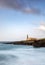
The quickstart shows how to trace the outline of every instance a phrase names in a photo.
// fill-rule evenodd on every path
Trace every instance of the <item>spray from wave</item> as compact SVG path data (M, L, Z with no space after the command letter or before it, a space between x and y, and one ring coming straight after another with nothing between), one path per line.
M0 65L43 65L44 64L45 65L45 52L45 48L36 49L30 46L18 45L13 46L15 45L8 45L4 44L6 45L2 44L1 43L0 50ZM4 49L3 45L4 46L8 48L10 47L10 49ZM2 46L2 50L1 48ZM44 61L42 61L43 59Z

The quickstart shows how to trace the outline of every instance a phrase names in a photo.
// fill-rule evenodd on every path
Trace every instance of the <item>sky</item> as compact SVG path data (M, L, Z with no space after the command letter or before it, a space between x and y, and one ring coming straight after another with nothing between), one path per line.
M28 33L29 37L40 38L45 38L45 1L43 1L41 0L41 3L40 0L32 0L33 1L29 0L31 1L29 2L26 0L25 1L24 3L24 0L23 0L23 4L22 2L20 3L19 1L21 0L17 0L17 3L16 0L7 0L9 1L5 0L0 0L0 41L11 41L24 40L25 40Z

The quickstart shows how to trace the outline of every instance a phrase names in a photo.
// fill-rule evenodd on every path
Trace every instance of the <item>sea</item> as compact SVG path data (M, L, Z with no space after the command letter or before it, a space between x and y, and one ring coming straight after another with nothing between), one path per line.
M8 44L4 44L0 43L0 65L45 65L45 48L41 47L43 48L35 48L32 46L22 45L18 45Z

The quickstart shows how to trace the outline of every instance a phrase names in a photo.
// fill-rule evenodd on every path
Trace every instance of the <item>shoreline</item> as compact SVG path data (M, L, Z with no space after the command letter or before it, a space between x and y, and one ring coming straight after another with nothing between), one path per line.
M42 39L38 40L32 40L34 41L26 40L20 41L8 42L0 42L4 44L8 44L19 45L29 45L37 48L38 47L45 47L45 39Z

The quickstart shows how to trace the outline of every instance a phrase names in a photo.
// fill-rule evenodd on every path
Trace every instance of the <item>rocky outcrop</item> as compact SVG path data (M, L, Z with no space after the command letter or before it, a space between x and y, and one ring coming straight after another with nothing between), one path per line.
M34 41L33 46L36 47L45 47L45 40L36 40L38 41Z
M28 40L21 41L9 42L8 42L4 44L9 44L20 45L30 45L37 48L38 47L45 47L45 39L39 39L41 40L37 40L29 41L30 40L26 41Z

